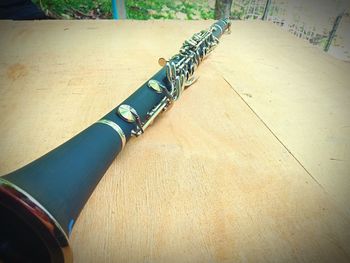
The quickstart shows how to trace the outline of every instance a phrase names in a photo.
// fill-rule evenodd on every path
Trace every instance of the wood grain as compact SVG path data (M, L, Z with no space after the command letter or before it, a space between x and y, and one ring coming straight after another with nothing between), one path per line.
M350 208L349 204L350 194L350 89L350 64L333 58L305 41L296 38L283 32L280 28L264 23L242 23L237 25L235 33L229 36L221 44L227 52L224 56L212 56L220 72L233 88L262 120L285 146L325 190L341 209L345 211L350 217Z
M227 49L243 40L238 36L245 30L248 38L256 30L264 30L277 38L289 38L288 34L261 23L234 23L232 35L223 37L222 43L198 70L199 81L187 90L170 111L158 118L142 137L131 140L100 182L76 223L71 238L75 262L350 262L350 220L346 212L329 193L327 185L319 185L275 136L264 119L259 117L234 90L236 86L233 77L245 61L252 60L255 54L235 56ZM25 164L65 141L101 116L125 98L157 70L158 56L168 57L177 51L182 41L193 33L210 25L212 21L144 21L42 21L38 22L0 22L0 48L7 51L0 53L0 173L4 174ZM242 83L244 77L249 78L250 68L246 67L245 76L238 77L237 83ZM314 50L304 51L305 56L316 57ZM291 40L297 51L304 45ZM276 112L279 107L272 105L269 110ZM307 102L299 101L298 107L303 107ZM328 63L338 63L333 59L327 58ZM222 60L229 64L223 67Z

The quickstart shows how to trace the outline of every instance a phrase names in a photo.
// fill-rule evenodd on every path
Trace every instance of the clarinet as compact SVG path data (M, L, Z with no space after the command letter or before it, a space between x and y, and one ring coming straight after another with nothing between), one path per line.
M101 119L84 130L68 141L38 159L15 171L0 177L0 262L49 262L60 263L73 261L72 253L68 238L79 214L98 183L119 152L123 149L130 138L141 136L159 114L169 109L180 97L185 89L195 82L194 72L203 59L218 45L219 39L225 31L229 31L231 26L229 19L223 19L214 23L209 29L200 31L184 42L179 52L168 60L160 58L158 62L162 67L159 71L124 101Z

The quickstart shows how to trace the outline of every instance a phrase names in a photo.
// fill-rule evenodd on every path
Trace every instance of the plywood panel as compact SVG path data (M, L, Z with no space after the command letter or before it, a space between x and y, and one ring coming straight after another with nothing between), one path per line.
M213 58L220 72L231 85L266 124L278 138L305 168L346 213L350 216L350 208L348 204L350 191L350 64L333 58L304 41L291 36L274 25L260 22L250 23L237 23L232 35L227 36L228 41L222 41L222 47L227 51L225 55Z
M222 43L198 70L200 78L167 113L160 117L141 137L131 140L110 168L85 207L73 230L71 241L76 262L298 262L348 262L350 253L349 218L334 202L325 190L317 184L281 143L225 80L218 62L226 56L228 46L242 40L232 36L223 38ZM6 173L32 160L68 139L108 111L146 80L157 68L156 61L159 55L168 57L177 51L182 41L193 33L207 26L212 22L154 21L143 22L127 21L44 21L40 22L0 22L1 50L7 50L0 55L0 107L1 111L0 142L0 174ZM245 24L237 23L234 28L239 31ZM231 61L239 62L233 55ZM234 69L239 64L231 64Z

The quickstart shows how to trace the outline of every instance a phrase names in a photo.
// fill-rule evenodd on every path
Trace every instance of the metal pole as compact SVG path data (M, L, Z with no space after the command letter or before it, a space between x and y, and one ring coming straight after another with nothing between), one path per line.
M336 32L343 17L345 13L345 9L341 14L337 16L333 25L333 27L329 35L328 39L324 48L324 51L327 52L328 52L329 49L334 38L336 34Z
M112 0L112 7L113 19L117 20L118 18L118 12L117 3L116 1L118 0Z
M271 3L271 0L267 0L266 3L264 11L262 18L262 20L267 20L268 15Z

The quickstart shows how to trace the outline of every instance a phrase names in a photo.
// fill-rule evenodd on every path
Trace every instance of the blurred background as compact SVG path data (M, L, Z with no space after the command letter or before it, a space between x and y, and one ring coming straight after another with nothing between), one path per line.
M301 38L331 54L341 60L350 61L350 18L349 14L350 0L344 0L174 0L147 0L143 1L137 0L32 0L35 5L44 12L45 16L54 19L136 19L140 20L155 19L179 19L183 20L216 19L229 16L236 20L265 20L283 28L297 37ZM10 0L17 2L30 0Z

